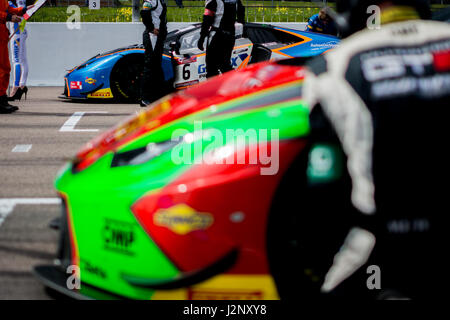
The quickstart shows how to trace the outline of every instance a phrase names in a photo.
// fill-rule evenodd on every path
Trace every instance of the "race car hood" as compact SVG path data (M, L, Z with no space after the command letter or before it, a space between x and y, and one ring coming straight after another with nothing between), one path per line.
M270 62L265 62L253 65L243 70L222 75L183 91L165 97L149 106L145 111L133 116L109 131L99 136L84 146L77 154L73 167L73 172L82 171L108 152L125 151L131 148L130 143L138 138L181 118L190 117L197 120L230 111L226 111L219 109L215 110L215 106L239 97L251 98L251 94L267 90L303 79L303 69L299 67ZM238 109L259 107L258 102L252 101L248 105L240 104ZM153 141L157 143L167 140L167 136L160 136L161 141ZM300 85L295 93L296 97L300 95ZM205 114L205 110L210 111Z
M55 181L55 187L63 200L67 229L67 249L61 251L62 261L79 266L84 283L111 292L133 298L157 299L189 296L187 287L200 285L204 281L215 281L214 288L223 290L222 283L230 283L231 276L235 287L261 291L260 298L277 299L276 289L270 276L265 248L266 216L278 184L291 163L306 145L309 130L308 109L301 97L301 90L304 71L300 66L283 63L262 63L241 71L224 74L184 91L165 97L88 144L77 156L76 160L62 168ZM245 219L237 222L230 218L230 213L245 212ZM244 283L249 277L255 280L254 284Z
M109 51L102 53L100 53L90 58L79 65L69 70L68 69L68 73L66 77L72 72L83 68L87 66L91 63L101 58L122 52L130 50L144 50L144 46L141 44L136 44L125 47L123 47Z

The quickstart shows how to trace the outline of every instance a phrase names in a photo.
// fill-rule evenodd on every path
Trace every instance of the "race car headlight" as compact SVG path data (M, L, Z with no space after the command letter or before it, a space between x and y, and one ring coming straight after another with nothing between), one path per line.
M119 153L115 153L110 167L117 167L131 165L136 165L148 162L149 161L176 146L181 140L169 140L164 142L156 143L150 143L146 146L132 150Z

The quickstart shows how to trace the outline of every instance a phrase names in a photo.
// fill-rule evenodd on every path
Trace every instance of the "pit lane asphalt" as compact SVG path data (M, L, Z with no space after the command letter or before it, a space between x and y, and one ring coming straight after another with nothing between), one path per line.
M12 199L29 199L56 198L53 182L57 172L69 158L73 156L81 146L103 131L113 126L130 115L140 111L140 107L135 104L85 103L64 101L56 97L63 92L63 87L29 87L27 100L10 102L20 108L17 112L8 115L0 114L0 264L0 299L52 299L32 274L33 265L51 263L55 255L58 232L47 227L50 221L59 216L60 206L55 204L23 204L9 205ZM101 113L86 113L76 125L75 129L98 129L100 132L61 132L59 128L76 112L92 112L95 111ZM18 145L33 145L28 152L11 152Z

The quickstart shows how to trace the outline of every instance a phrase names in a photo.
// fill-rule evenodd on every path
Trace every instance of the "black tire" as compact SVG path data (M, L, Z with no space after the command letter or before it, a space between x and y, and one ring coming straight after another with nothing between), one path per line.
M139 100L140 96L140 89L143 69L144 61L144 54L129 54L118 61L111 72L110 84L112 93L114 98L119 101L135 102Z
M270 271L275 281L279 295L282 300L290 300L299 298L297 289L304 286L305 280L303 276L304 264L300 238L299 225L301 196L303 187L295 188L296 185L301 186L305 184L306 174L300 170L305 167L307 159L302 152L293 163L286 173L277 189L268 220L267 235L267 251Z
M277 190L272 204L267 227L267 251L270 271L275 281L281 299L285 300L312 299L322 299L327 297L319 292L325 275L332 264L334 255L339 249L348 231L348 221L343 215L340 200L344 196L348 181L345 179L333 184L319 186L315 188L307 187L307 181L306 170L309 153L309 148L305 148L297 157L283 177Z

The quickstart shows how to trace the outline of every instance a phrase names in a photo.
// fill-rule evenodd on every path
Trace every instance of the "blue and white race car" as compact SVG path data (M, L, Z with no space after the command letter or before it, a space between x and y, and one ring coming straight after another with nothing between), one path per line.
M144 50L143 45L134 45L97 55L69 71L65 77L65 90L61 98L78 99L94 98L99 99L110 99L134 101L138 99L143 66ZM277 27L265 24L247 23L243 26L237 23L235 46L232 55L231 62L234 69L243 69L249 64L269 60L275 60L296 57L309 57L319 55L337 46L340 40L336 37L309 32ZM201 23L197 23L183 29L170 31L165 42L162 64L166 81L171 89L182 89L206 80L205 52L200 51L197 47L197 42L200 36Z

